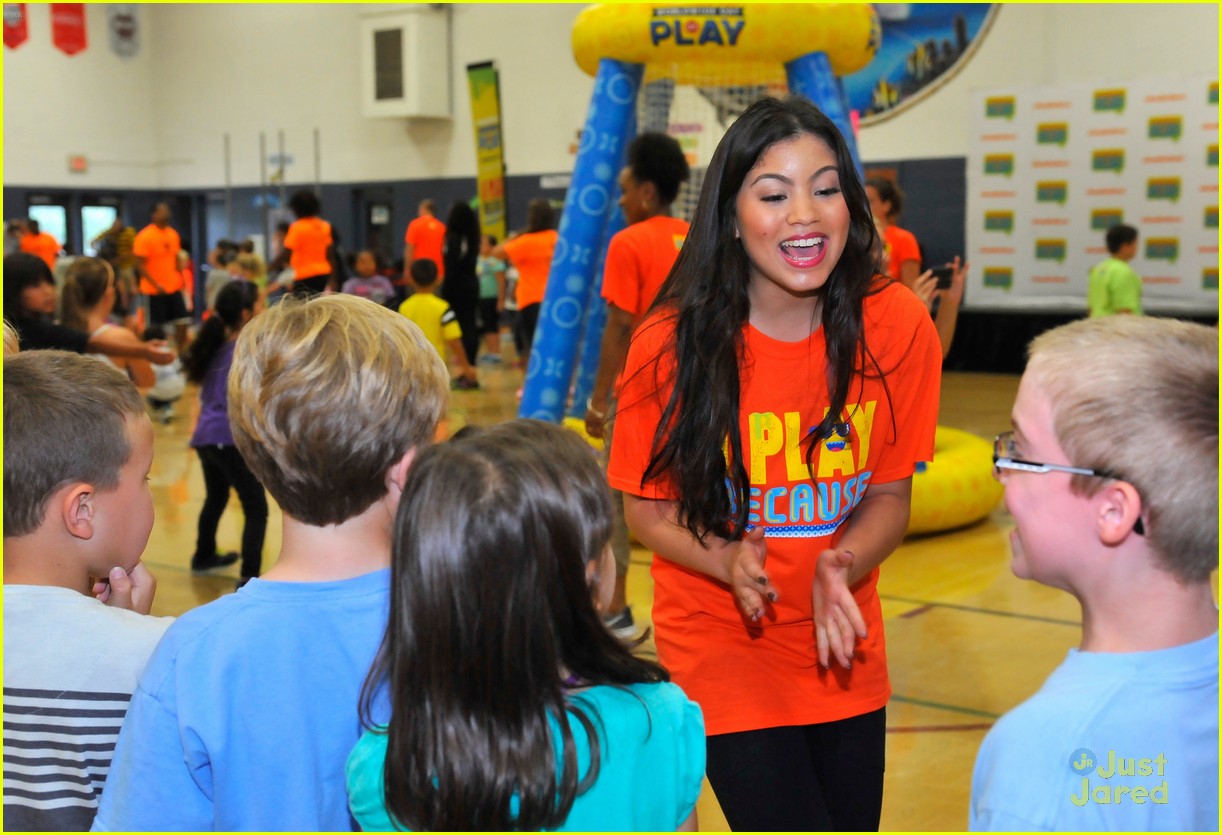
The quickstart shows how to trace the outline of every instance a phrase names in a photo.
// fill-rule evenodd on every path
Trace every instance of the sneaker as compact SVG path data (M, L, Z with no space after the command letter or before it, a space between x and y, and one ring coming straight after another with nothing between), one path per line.
M478 390L480 385L477 379L471 379L460 377L452 379L451 386L452 390Z
M618 613L604 616L603 621L605 626L617 637L623 639L632 639L637 632L630 607L626 607Z
M240 556L238 552L231 551L223 554L216 554L200 559L193 558L191 562L191 571L195 574L206 573L232 565L240 560Z

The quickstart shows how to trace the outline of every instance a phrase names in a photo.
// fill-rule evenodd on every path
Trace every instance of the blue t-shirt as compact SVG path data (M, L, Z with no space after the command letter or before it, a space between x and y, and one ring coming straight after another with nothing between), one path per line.
M974 831L1171 831L1218 831L1219 642L1217 633L1205 639L1166 650L1136 653L1071 652L1035 695L1003 717L986 736L978 755L973 776L969 827Z
M388 614L389 568L343 581L322 583L290 583L254 579L238 592L186 613L172 625L154 653L134 695L121 731L93 829L98 830L256 830L331 831L352 829L344 783L344 761L359 737L358 697L383 635Z
M630 685L625 688L598 686L573 695L571 700L582 705L599 733L600 772L592 788L576 798L567 819L556 831L613 831L674 830L691 816L700 793L705 765L705 734L700 708L672 683ZM394 831L384 801L384 767L388 737L383 733L366 732L348 758L347 773L351 810L363 831ZM582 778L589 771L589 742L580 723L570 718ZM552 724L557 760L561 759L559 727L553 718Z

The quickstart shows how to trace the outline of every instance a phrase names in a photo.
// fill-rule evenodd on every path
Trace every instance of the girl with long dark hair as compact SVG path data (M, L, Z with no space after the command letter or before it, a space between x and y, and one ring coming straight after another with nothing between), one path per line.
M470 363L474 363L477 357L480 335L477 319L480 292L477 265L480 254L480 228L477 214L468 203L460 201L453 204L447 217L443 244L444 278L441 295L450 305L462 330L461 340Z
M224 567L238 560L237 553L217 554L216 534L219 521L228 503L231 489L236 491L242 506L244 518L239 587L260 574L268 511L264 489L250 470L236 447L229 421L227 383L237 336L255 313L260 293L256 284L244 281L233 281L221 288L217 295L212 314L205 322L183 358L187 379L200 384L201 411L190 444L199 455L207 495L198 519L196 549L191 561L192 571L202 572Z
M611 486L624 491L628 525L655 554L653 619L660 662L704 711L708 736L708 776L733 830L877 830L881 806L886 703L890 693L876 585L879 565L901 541L907 524L914 465L932 457L940 378L940 349L926 310L910 290L879 275L875 229L853 160L835 125L806 99L764 99L748 108L725 134L710 163L686 242L649 315L634 334L623 374L609 468Z
M363 830L668 830L693 828L704 765L703 725L698 710L653 662L635 657L603 627L599 613L609 600L615 569L608 545L612 524L609 491L592 449L574 433L541 421L517 420L460 437L422 452L410 470L395 521L389 626L362 698L362 717L368 728L347 762L350 809ZM375 725L371 715L389 694L390 722Z

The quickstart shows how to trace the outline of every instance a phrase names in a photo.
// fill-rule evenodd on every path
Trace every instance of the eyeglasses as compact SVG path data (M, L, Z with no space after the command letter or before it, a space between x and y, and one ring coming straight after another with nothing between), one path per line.
M1018 458L1013 431L1007 431L997 435L994 442L993 457L994 475L1000 470L1010 470L1033 473L1063 472L1070 474L1117 480L1123 480L1116 474L1106 471L1080 467L1033 462ZM1144 524L1139 515L1133 528L1134 534L1145 535Z

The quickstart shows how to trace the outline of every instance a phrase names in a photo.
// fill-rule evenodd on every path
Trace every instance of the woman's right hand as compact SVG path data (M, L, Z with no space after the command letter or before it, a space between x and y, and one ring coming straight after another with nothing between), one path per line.
M751 623L759 623L764 617L767 607L779 599L779 592L768 580L764 568L766 560L766 545L763 527L757 525L740 540L731 544L726 550L726 572L735 602L744 618Z

